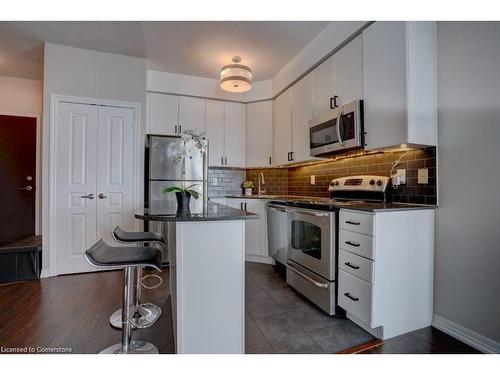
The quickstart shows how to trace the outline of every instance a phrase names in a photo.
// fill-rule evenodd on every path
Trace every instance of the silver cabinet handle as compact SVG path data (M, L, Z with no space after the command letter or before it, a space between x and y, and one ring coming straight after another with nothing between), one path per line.
M25 190L30 191L34 188L31 186L27 186L25 187L17 188L17 190Z
M287 264L286 267L287 269L292 271L311 283L316 286L320 288L324 288L326 289L328 288L328 284L319 283L301 272L292 267Z
M91 200L95 198L94 194L92 193L91 193L87 195L82 195L81 198L89 199Z
M99 199L104 199L108 197L102 193L101 192L98 196Z
M247 211L247 204L245 201L244 206L244 210Z
M346 220L345 223L347 224L356 225L360 225L360 222L355 222L350 220Z
M179 134L183 133L182 132L182 127L183 126L179 125Z
M240 210L243 210L243 202L240 202Z
M349 241L345 241L345 244L355 247L359 247L360 245L359 243L351 241L347 240Z
M349 294L351 293L348 292L346 293L344 293L344 297L345 296L353 301L357 301L360 299Z

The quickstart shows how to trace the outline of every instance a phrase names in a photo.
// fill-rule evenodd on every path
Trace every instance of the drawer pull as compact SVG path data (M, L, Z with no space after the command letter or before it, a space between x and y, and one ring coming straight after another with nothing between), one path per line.
M359 247L360 245L361 244L350 241L345 241L345 243L351 246L355 247Z
M360 225L360 222L350 221L352 220L346 220L345 223L347 224L356 225Z
M345 265L353 269L359 269L360 267L356 265L354 265L349 262L345 262Z
M345 296L350 299L354 301L358 301L359 299L359 298L351 296L350 293L344 293L344 297Z

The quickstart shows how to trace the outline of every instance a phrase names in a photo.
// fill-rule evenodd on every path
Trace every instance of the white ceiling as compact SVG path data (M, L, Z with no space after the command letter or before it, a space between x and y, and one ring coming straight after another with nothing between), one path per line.
M146 58L150 69L210 78L218 78L220 67L231 62L231 56L238 55L242 57L242 62L252 68L255 81L270 79L318 34L326 27L329 22L271 22L0 22L0 75L34 79L41 79L43 75L43 41L70 46Z

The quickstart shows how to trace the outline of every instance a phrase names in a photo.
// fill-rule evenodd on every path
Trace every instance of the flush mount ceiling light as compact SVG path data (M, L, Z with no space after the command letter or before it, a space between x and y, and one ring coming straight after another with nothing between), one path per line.
M222 89L229 92L242 93L247 91L251 89L252 72L250 68L244 65L240 64L241 59L238 55L232 58L233 64L226 65L221 68L220 84Z

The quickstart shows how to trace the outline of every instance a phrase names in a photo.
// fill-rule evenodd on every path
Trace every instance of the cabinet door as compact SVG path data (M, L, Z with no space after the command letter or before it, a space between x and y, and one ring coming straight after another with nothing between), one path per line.
M381 22L377 21L363 31L363 51L364 121L366 134L365 143L365 149L374 149L406 143L407 136L406 131L407 108L406 79L406 31L404 22Z
M246 210L259 215L259 219L255 220L247 220L245 223L245 253L247 254L261 256L268 256L267 243L267 231L266 218L265 201L257 199L245 199L246 206Z
M315 118L330 111L330 98L334 96L334 57L332 56L321 64L311 72L313 89L313 118Z
M220 166L224 165L223 161L224 153L224 101L206 100L206 137L209 143L209 166Z
M240 210L243 209L244 200L239 199L235 198L226 198L226 205L233 208L240 209Z
M179 122L178 112L179 98L178 96L165 94L153 93L148 93L148 100L149 109L148 120L148 134L169 135L176 135L176 126Z
M337 103L340 105L346 104L357 99L362 99L363 95L363 45L362 36L360 35L347 44L334 55L334 85L335 93L338 97Z
M205 132L205 100L200 98L186 97L181 96L179 99L179 124L181 128L181 132L188 130L195 130L199 132Z
M224 145L226 161L226 166L233 167L245 167L246 163L246 143L245 138L246 134L245 119L245 107L242 103L226 102L225 105L225 123L224 127L225 139Z
M273 146L273 105L272 101L264 101L266 102L249 103L246 107L247 116L246 123L246 167L257 167L268 166L272 164Z
M291 98L291 90L289 89L274 100L274 137L273 141L274 149L274 165L283 165L289 163L288 156L292 149L292 121Z
M310 159L309 122L312 118L313 113L312 96L312 76L309 74L303 78L292 87L292 150L293 152L291 161L298 162Z

